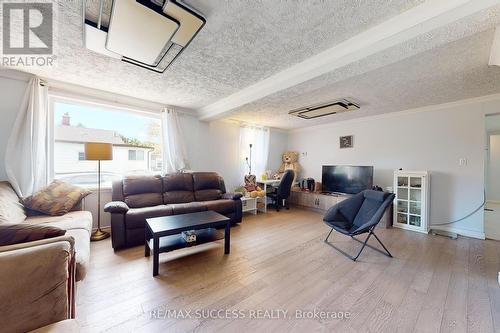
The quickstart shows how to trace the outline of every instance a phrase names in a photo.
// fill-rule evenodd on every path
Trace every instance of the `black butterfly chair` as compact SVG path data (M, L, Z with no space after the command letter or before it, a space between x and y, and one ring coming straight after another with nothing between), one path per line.
M284 199L285 201L285 209L289 209L288 199L290 195L293 181L295 174L293 170L286 170L282 177L279 185L275 192L268 193L266 194L274 203L277 211L279 211L282 205Z
M370 190L365 190L345 200L330 208L325 215L323 220L325 224L332 228L325 240L325 242L341 253L348 257L355 262L358 258L366 245L375 250L392 257L391 253L387 249L374 232L375 228L380 221L385 211L392 203L395 197L394 194ZM354 258L327 241L333 230L342 233L363 244L357 255ZM372 235L376 238L386 252L386 253L366 243ZM368 233L367 239L363 242L353 236Z

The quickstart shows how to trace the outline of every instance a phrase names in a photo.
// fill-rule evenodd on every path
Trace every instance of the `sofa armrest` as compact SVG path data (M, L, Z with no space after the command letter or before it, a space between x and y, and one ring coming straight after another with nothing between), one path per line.
M125 202L121 201L114 201L107 203L104 207L104 211L109 213L122 214L126 214L129 209L128 205Z
M2 319L2 330L15 332L28 331L70 318L73 314L74 286L74 270L75 264L74 255L73 238L69 236L61 236L48 239L0 247L0 301L0 311Z
M242 193L234 192L232 193L226 193L222 194L222 199L238 200L243 196Z

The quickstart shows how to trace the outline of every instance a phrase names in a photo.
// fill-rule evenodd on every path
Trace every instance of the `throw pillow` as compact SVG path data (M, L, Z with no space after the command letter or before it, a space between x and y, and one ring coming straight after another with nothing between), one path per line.
M15 244L28 242L50 238L62 236L66 233L66 230L51 226L35 225L30 224L26 223L16 224L6 223L4 224L0 224L0 246L12 245Z
M26 208L53 216L58 216L66 214L79 204L82 199L91 193L91 191L69 184L59 180L54 180L51 184L32 195L22 200L22 202Z

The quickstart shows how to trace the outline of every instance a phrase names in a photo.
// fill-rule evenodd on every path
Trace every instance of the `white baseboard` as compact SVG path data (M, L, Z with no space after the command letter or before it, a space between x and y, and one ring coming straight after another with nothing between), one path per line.
M459 235L468 237L473 238L480 239L484 240L486 238L484 232L473 231L471 230L453 227L444 225L442 226L432 226L431 224L430 229L432 229L446 231L455 233Z

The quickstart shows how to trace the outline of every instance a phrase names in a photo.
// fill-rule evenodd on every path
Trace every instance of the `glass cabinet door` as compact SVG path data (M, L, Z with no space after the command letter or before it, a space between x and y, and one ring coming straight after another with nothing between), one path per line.
M426 210L425 203L427 185L425 176L421 176L416 174L412 174L404 175L402 172L401 175L396 174L395 181L395 192L396 196L394 210L394 222L396 226L398 224L402 227L406 226L410 229L421 230L425 225L424 215Z
M414 226L419 227L421 226L421 218L420 216L410 215L409 224Z
M408 216L407 214L397 213L397 223L404 224L408 224Z
M397 208L396 222L402 224L408 224L409 202L409 197L410 193L409 192L410 178L406 176L397 176L397 181L396 196L397 194L396 203Z
M410 177L410 187L415 188L421 188L422 186L422 178L420 177Z
M421 189L410 188L410 196L409 196L411 201L416 201L420 202L421 200Z
M399 176L397 177L398 187L408 187L409 185L409 177L403 176Z

